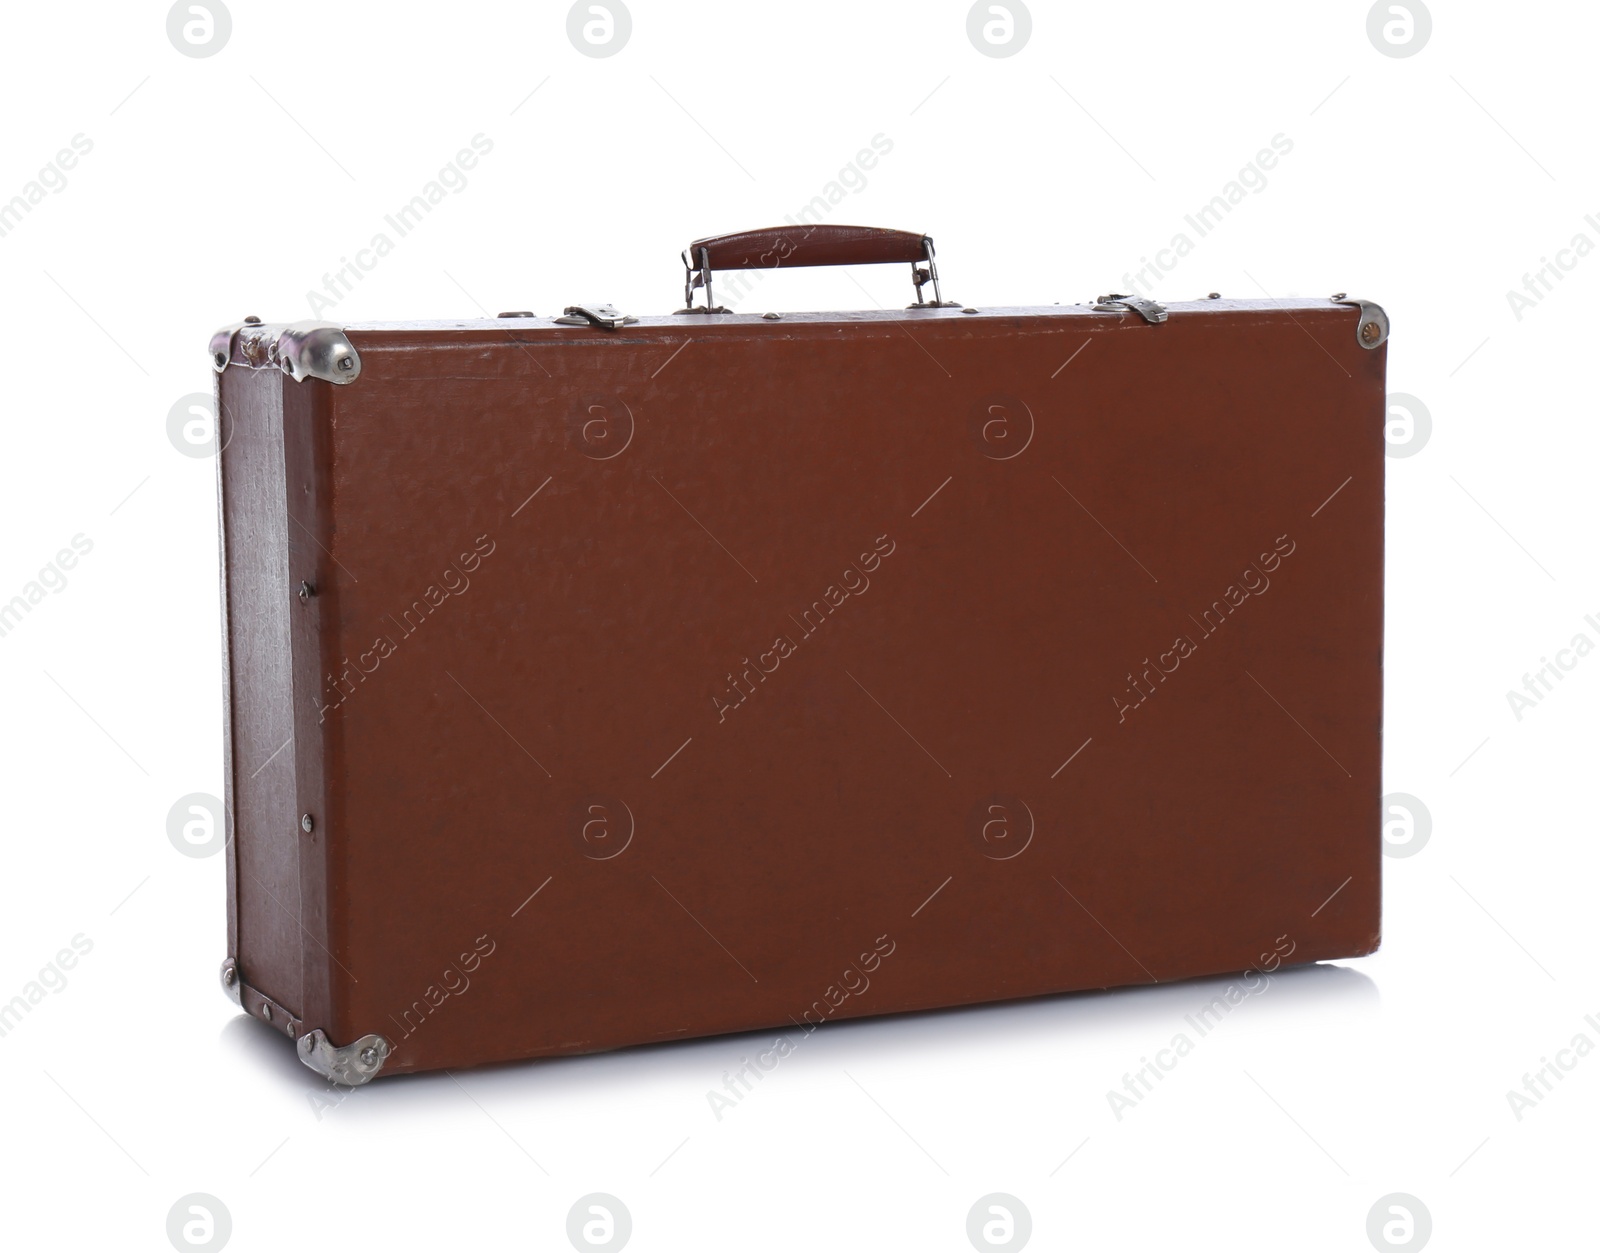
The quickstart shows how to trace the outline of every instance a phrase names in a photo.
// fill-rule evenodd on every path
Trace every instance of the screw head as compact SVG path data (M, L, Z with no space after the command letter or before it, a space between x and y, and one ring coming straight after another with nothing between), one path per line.
M347 355L339 358L336 364L338 369L342 372L348 372L353 369L354 364L353 358Z
M1381 333L1381 327L1374 321L1370 321L1362 325L1360 333L1363 342L1369 344L1376 343Z
M362 1050L359 1056L363 1065L367 1067L372 1067L378 1062L378 1054L376 1048L371 1045Z
M301 829L305 834L310 834L314 831L315 823L312 815L308 813L302 815L300 822Z

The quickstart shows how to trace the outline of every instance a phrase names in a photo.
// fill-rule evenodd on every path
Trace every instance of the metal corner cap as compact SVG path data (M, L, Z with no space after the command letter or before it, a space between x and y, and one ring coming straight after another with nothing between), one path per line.
M1364 349L1374 350L1388 340L1390 332L1390 321L1384 309L1375 302L1345 296L1341 293L1332 298L1335 303L1358 308L1359 312L1356 328L1357 343Z
M214 371L220 374L232 361L234 337L239 327L229 326L220 329L214 333L209 342L209 353Z
M224 993L236 1004L242 1008L242 1002L241 981L237 964L233 957L229 957L224 960L220 969L219 976Z
M278 369L298 383L311 377L343 386L358 379L362 366L360 356L341 326L313 321L271 325L248 321L221 328L211 338L209 348L213 369L221 374L230 364L254 369Z
M333 1046L321 1029L316 1029L301 1036L297 1044L297 1051L303 1063L322 1076L344 1086L359 1086L368 1082L378 1075L391 1051L391 1045L383 1036L374 1034L365 1035L348 1045L341 1047Z
M336 384L348 384L358 378L362 367L359 355L341 327L305 321L282 329L278 339L279 360L284 371L298 381L308 377L321 379Z

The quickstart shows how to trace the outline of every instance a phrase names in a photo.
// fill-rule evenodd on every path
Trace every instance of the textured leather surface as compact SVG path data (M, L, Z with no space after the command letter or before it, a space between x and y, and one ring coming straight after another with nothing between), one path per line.
M287 383L322 395L326 507L304 552L320 582L322 760L333 813L325 828L329 913L302 945L327 945L335 1044L374 1031L395 1042L388 1073L1226 972L1366 953L1378 945L1385 353L1356 346L1353 309L1309 302L1176 306L1165 325L1074 306L971 317L954 310L796 319L654 319L617 331L496 324L350 329L364 372L351 387ZM228 561L249 574L283 531L231 525ZM240 806L240 845L296 835L248 829L269 811ZM234 492L229 509L271 508Z

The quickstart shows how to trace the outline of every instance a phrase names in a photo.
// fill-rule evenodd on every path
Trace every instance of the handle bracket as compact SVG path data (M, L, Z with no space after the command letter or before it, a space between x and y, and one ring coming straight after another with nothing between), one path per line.
M731 311L714 304L712 293L712 272L708 251L704 246L698 252L698 269L691 265L691 250L685 250L683 257L686 271L685 292L685 308L676 312L691 314L723 314ZM703 286L706 294L705 304L701 306L694 305L693 290Z
M959 302L942 300L936 266L933 255L931 238L928 242L927 264L923 266L913 265L913 282L917 298L916 302L906 308L926 308L959 307ZM934 299L930 302L925 301L923 295L923 286L931 282L933 287Z

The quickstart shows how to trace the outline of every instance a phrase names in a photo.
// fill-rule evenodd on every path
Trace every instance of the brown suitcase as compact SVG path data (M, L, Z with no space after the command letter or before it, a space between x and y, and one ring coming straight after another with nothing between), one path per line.
M219 414L230 832L227 991L295 1040L303 1061L336 1081L758 1029L796 1035L834 1020L1365 955L1379 944L1385 316L1373 303L1335 299L1145 301L975 309L941 301L930 240L902 232L812 226L701 240L684 256L700 306L657 318L573 306L565 315L336 328L240 323L213 338ZM742 268L910 262L918 303L905 310L755 315L706 307Z

